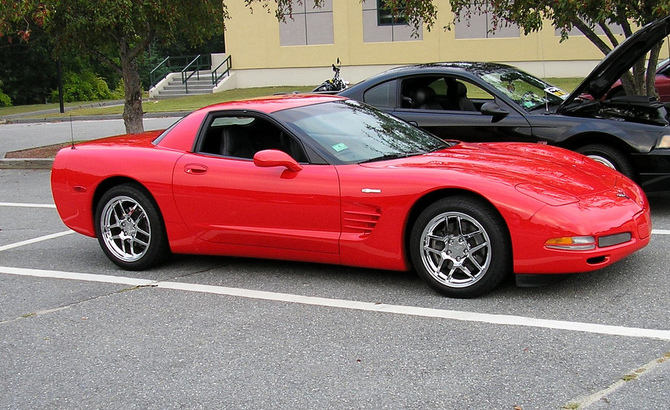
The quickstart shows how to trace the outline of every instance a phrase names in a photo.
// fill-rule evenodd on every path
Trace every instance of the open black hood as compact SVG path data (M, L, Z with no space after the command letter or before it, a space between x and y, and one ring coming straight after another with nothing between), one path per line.
M558 113L565 107L573 102L575 98L583 94L589 94L596 100L600 100L609 90L616 81L640 59L647 54L652 47L668 35L670 30L670 15L648 24L641 28L631 36L621 43L606 56L582 82L567 98L558 109Z

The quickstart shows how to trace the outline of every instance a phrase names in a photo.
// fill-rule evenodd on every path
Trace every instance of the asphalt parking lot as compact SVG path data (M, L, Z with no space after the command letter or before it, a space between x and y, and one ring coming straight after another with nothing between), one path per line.
M471 300L448 299L432 291L413 274L321 265L222 257L176 256L165 266L145 272L121 271L105 258L95 239L72 233L61 223L51 199L48 170L0 170L0 409L35 408L187 408L294 409L333 408L539 409L582 408L596 409L665 408L670 400L670 280L667 251L670 240L670 198L651 197L654 235L649 247L604 270L575 276L549 287L518 289L510 283L484 297Z

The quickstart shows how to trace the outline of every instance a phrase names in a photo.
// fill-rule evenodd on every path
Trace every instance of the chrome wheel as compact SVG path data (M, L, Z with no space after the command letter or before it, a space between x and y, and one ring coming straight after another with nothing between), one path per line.
M136 184L128 183L113 187L103 194L96 209L95 218L96 236L103 251L110 260L122 268L132 270L142 270L157 265L166 259L170 254L170 249L161 213L153 198L147 190Z
M118 196L107 202L103 208L100 223L100 230L104 244L113 255L124 262L134 262L140 260L147 252L151 243L151 226L146 212L142 206L132 198L127 196Z
M413 266L419 276L430 286L446 296L464 298L475 297L486 293L497 287L512 270L512 252L510 235L504 220L493 206L485 200L468 195L459 195L441 199L426 207L416 219L410 235L409 250Z
M602 156L596 155L587 155L587 156L595 161L600 163L612 169L617 169L615 165L608 159Z
M602 144L590 144L576 149L576 152L580 153L608 167L616 170L634 180L636 175L635 171L627 155L623 152L613 147Z
M422 261L428 272L435 280L447 286L457 288L471 286L483 277L487 271L491 262L491 241L486 231L478 221L468 215L458 212L448 212L436 216L428 223L422 234Z

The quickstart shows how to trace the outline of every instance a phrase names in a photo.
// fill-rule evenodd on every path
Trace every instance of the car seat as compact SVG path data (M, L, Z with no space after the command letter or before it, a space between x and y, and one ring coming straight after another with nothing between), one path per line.
M432 88L428 87L417 87L411 94L411 103L413 108L422 109L429 109L440 110L444 108L436 101L436 93Z
M467 87L461 82L454 81L449 83L447 91L447 99L449 103L449 107L447 109L451 110L466 111L476 111L475 107L471 100L467 96Z

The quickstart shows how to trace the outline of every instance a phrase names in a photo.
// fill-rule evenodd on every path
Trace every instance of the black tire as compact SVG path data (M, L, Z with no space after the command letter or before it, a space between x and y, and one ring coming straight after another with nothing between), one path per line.
M449 297L468 298L479 296L496 288L512 271L512 250L507 228L503 220L489 204L482 200L465 196L456 196L442 199L427 207L420 215L413 226L410 239L410 254L414 268L421 278L437 291Z
M592 159L618 171L631 179L635 179L635 172L627 156L616 148L603 144L590 144L577 148L575 151L591 158Z
M110 260L123 269L137 271L146 269L157 265L164 261L170 254L169 246L163 221L157 206L149 194L143 189L134 184L122 184L112 188L104 194L98 204L95 214L95 226L97 239L103 251Z

